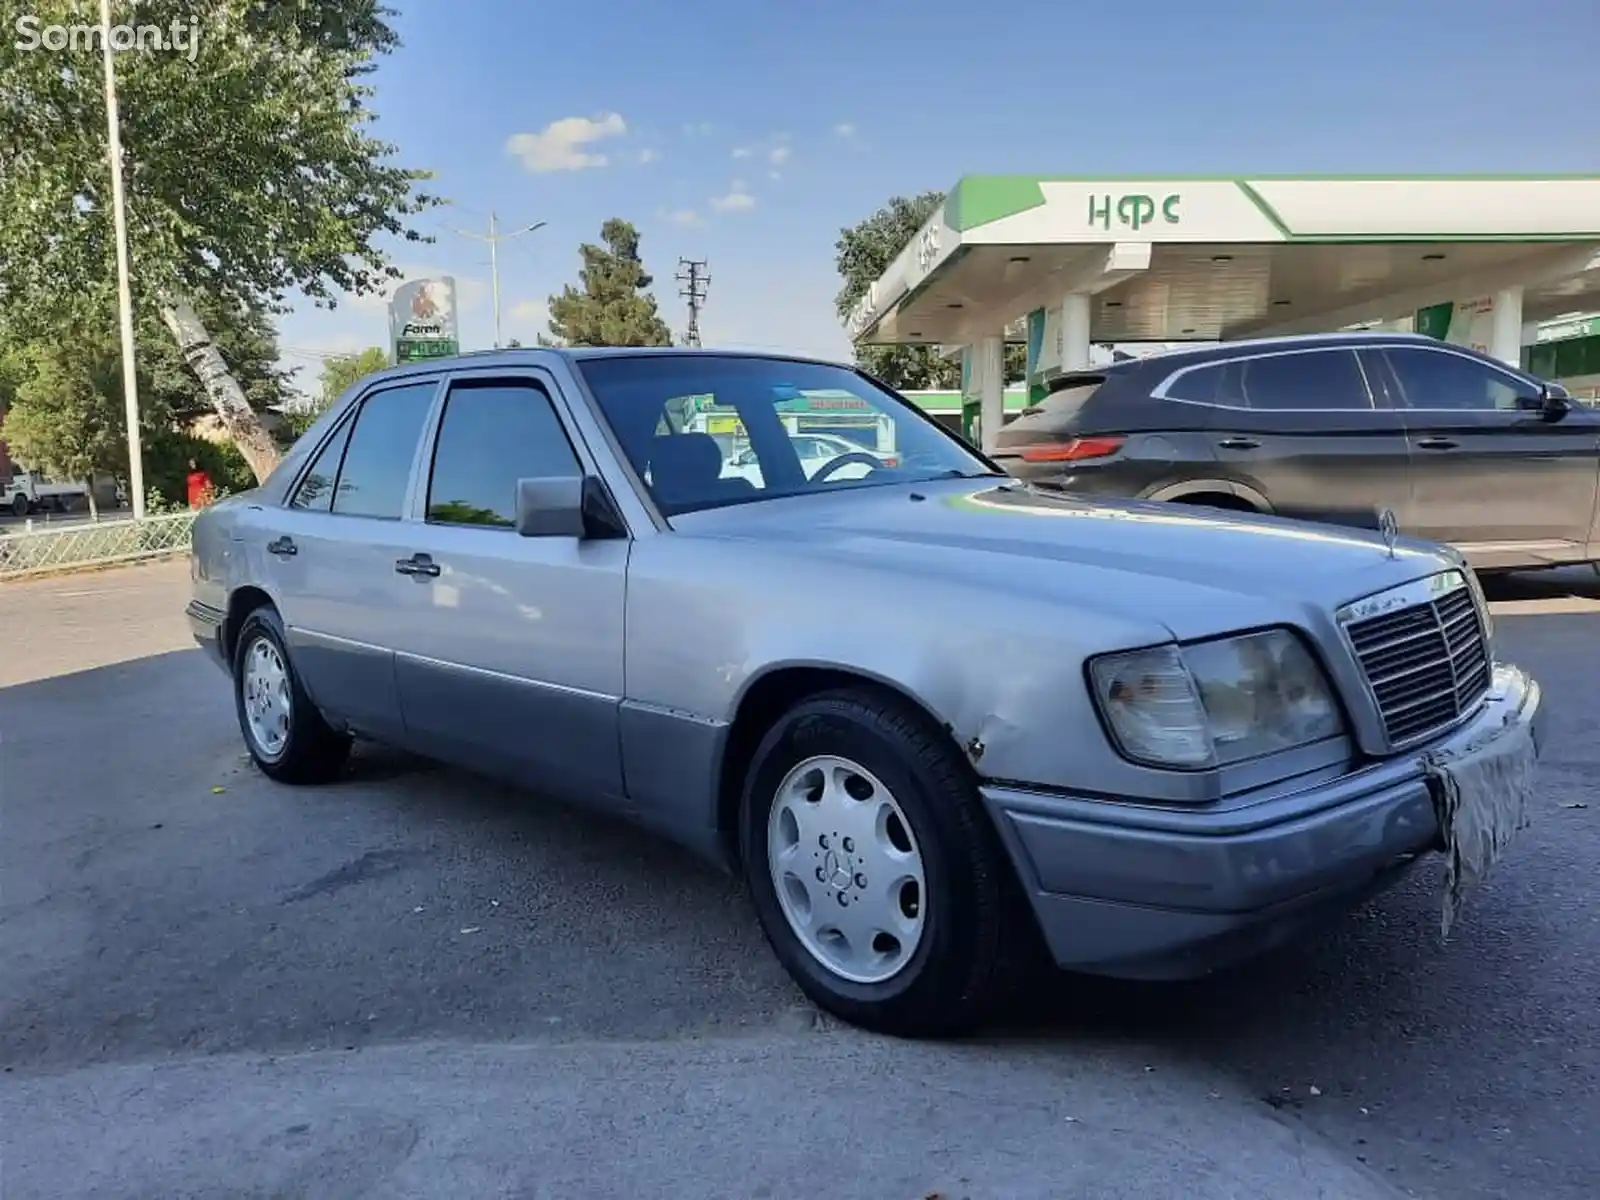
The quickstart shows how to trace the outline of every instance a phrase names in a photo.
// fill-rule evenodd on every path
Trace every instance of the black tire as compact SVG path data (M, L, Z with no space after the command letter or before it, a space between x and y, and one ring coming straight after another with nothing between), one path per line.
M305 785L331 782L341 775L351 749L351 738L332 729L307 695L295 671L279 614L268 604L253 610L244 620L236 642L232 672L237 715L243 740L255 764L265 775L278 782ZM247 718L245 682L247 660L259 642L268 642L283 662L287 679L290 706L288 735L275 753L259 744Z
M12 496L11 508L14 516L21 518L26 517L30 510L30 503L26 495L20 492Z
M967 766L943 734L915 708L891 695L866 688L829 692L804 701L780 718L759 745L746 780L741 808L740 841L744 871L763 930L782 964L807 996L827 1012L865 1029L901 1037L947 1037L969 1032L982 1024L1010 994L1029 962L1034 919L1023 907L1013 872ZM861 765L887 787L905 815L922 856L926 886L921 901L925 926L918 946L899 973L880 983L853 983L826 967L800 941L783 912L769 866L768 821L780 785L795 766L817 755L836 755Z

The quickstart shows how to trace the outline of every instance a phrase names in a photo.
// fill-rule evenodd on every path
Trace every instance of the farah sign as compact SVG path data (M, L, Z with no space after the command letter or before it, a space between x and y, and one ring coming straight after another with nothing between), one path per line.
M393 360L396 364L450 357L459 353L455 280L449 277L408 281L397 289L390 301L389 314Z

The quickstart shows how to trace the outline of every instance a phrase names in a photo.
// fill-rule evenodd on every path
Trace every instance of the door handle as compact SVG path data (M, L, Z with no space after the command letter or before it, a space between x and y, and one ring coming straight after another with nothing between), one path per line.
M401 574L416 577L436 577L440 575L442 569L427 554L417 553L409 558L398 560L395 565L395 571Z
M1420 439L1415 443L1419 448L1433 450L1446 450L1458 448L1458 443L1448 438L1440 437L1428 437Z
M1217 443L1220 447L1235 450L1252 450L1260 447L1260 442L1252 438L1235 436L1221 439Z
M266 549L268 553L278 556L287 557L298 553L297 547L291 538L286 535L278 538L267 544Z

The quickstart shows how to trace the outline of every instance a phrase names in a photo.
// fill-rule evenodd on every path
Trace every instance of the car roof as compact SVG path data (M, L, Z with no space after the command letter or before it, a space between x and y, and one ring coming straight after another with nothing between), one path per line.
M574 364L605 359L666 357L671 358L734 358L815 364L857 370L853 365L841 361L780 352L689 347L515 347L466 351L454 356L417 361L388 367L368 378L398 378L417 373L434 373L461 367L484 368L525 366L561 360Z
M1197 363L1231 358L1265 348L1328 347L1407 343L1439 346L1439 340L1414 333L1390 333L1366 330L1237 340L1163 350L1152 354L1066 372L1050 381L1047 387L1052 392L1083 378L1132 377L1156 369L1166 372ZM854 365L836 360L783 352L705 347L520 347L470 351L445 359L435 359L389 367L377 374L390 378L418 372L436 372L456 364L483 367L525 365L561 359L574 363L621 358L738 358L805 363L855 369Z
M1065 372L1048 381L1047 391L1054 392L1074 386L1081 380L1116 378L1122 379L1159 373L1162 377L1181 368L1214 361L1225 361L1266 350L1290 350L1298 348L1357 348L1370 345L1413 345L1439 347L1445 344L1438 339L1413 333L1360 330L1235 340L1162 350L1148 355Z

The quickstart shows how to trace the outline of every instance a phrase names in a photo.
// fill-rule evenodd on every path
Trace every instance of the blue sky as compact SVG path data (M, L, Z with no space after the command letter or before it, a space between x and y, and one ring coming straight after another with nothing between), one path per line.
M485 229L492 210L504 229L546 220L544 229L501 245L504 336L529 340L544 328L546 299L577 275L576 247L613 215L636 223L664 316L678 332L685 319L673 277L680 256L709 260L712 281L702 323L706 344L846 355L848 345L833 314L835 238L894 194L947 188L965 173L1101 174L1428 173L1600 171L1600 78L1593 61L1600 23L1594 0L1353 0L1335 7L1241 0L1086 6L1023 0L985 6L944 0L813 0L804 6L705 0L568 7L513 0L390 0L404 45L376 74L378 134L400 146L399 162L437 172L434 189L453 202L418 222L437 242L395 252L407 273L445 271L458 277L463 341L469 349L492 344L486 247L455 232ZM286 362L302 367L301 386L313 385L322 355L387 341L382 299L362 298L330 312L304 306L281 323Z

